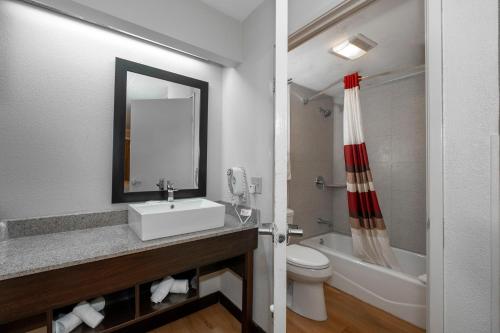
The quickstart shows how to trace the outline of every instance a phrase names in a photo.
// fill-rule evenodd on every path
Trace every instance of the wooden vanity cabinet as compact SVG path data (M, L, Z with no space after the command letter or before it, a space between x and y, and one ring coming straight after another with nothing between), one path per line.
M213 237L186 242L115 257L47 271L0 281L0 332L26 332L38 326L46 326L48 332L52 332L52 320L60 313L68 313L74 305L81 301L104 295L109 306L105 309L105 321L94 329L81 325L75 332L136 332L162 325L202 308L217 299L212 295L200 299L198 282L200 276L225 268L231 269L242 278L242 309L237 318L242 322L241 331L247 333L256 330L252 320L253 280L253 252L257 245L257 229L253 228ZM170 275L179 278L187 278L191 282L188 294L175 296L158 305L152 305L149 300L151 282Z

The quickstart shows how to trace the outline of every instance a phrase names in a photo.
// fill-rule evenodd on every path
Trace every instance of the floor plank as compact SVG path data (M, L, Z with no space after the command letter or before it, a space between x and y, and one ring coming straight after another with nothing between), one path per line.
M317 322L303 317L287 309L287 333L392 333L422 333L426 331L416 327L411 324L389 314L339 290L325 285L325 295L327 306L328 320L323 322Z
M414 326L341 291L325 285L325 294L329 319L327 321L321 322L310 320L299 315L287 309L287 333L421 333L426 332ZM202 332L213 333L240 333L240 324L223 306L217 304L152 331L154 333L198 333Z
M151 333L199 333L203 332L210 333L240 333L240 324L237 319L230 314L221 304L216 304L168 324L155 330L151 331Z

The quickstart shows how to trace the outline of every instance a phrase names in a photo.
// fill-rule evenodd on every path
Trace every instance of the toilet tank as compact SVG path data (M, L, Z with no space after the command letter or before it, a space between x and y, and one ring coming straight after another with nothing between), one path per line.
M287 224L293 224L294 211L292 209L288 208L287 211Z

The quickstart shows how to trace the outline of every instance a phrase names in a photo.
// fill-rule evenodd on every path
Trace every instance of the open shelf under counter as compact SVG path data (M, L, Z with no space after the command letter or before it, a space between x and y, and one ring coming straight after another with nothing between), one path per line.
M106 332L113 332L127 325L134 320L136 316L135 305L135 293L134 288L130 288L104 296L106 303L105 308L99 312L105 316L103 320L97 327L92 328L83 323L71 332L74 333L83 333ZM75 304L74 304L55 310L54 309L53 318L55 320L61 315L71 312Z
M140 285L139 290L140 299L139 310L139 317L146 317L154 314L163 312L185 304L198 299L198 288L199 282L198 273L198 269L193 269L184 272L172 275L175 280L187 280L188 284L188 289L187 293L169 293L163 301L159 303L153 303L151 300L151 285L155 282L160 282L161 280L153 281Z
M190 289L187 294L170 294L160 303L152 303L149 296L141 297L140 306L140 317L145 317L172 309L198 299L198 292L194 289Z

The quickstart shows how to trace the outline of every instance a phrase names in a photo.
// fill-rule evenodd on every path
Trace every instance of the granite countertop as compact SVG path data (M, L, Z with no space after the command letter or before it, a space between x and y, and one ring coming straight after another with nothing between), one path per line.
M4 280L36 273L100 260L149 250L200 239L204 239L248 229L256 228L256 223L248 223L244 226L232 215L226 214L224 227L148 241L141 241L135 233L125 224L54 233L9 239L0 242L0 280Z

